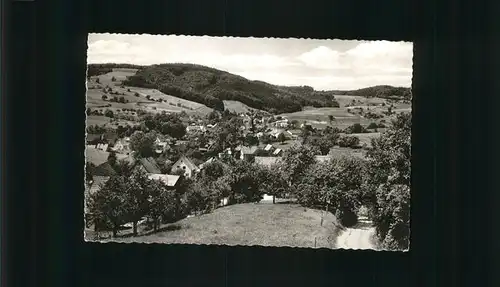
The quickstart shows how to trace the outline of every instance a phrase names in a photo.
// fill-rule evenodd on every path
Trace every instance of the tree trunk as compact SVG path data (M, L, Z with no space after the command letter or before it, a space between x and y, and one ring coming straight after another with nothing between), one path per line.
M137 236L137 221L134 221L133 224L133 235L136 236Z
M116 238L117 236L117 229L118 229L115 225L113 228L113 232L112 230L113 234L113 238Z
M275 200L276 196L274 194L273 196L273 204L275 204Z

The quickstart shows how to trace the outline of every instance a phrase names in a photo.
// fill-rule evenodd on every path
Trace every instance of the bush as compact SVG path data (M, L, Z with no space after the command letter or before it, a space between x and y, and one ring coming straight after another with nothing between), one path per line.
M367 129L375 129L379 127L376 123L373 122L371 123L367 126Z
M345 132L348 133L364 133L366 131L364 127L361 124L357 123L346 128Z
M104 113L105 116L110 118L114 118L114 114L113 111L109 110L105 110L107 111Z
M350 147L352 148L358 146L360 142L359 138L354 136L341 136L338 141L338 145L341 147Z
M134 96L139 97L140 96L138 92L136 92L135 91ZM130 92L130 89L129 90Z
M115 82L116 80L117 79L113 76L111 79L112 82Z
M102 98L103 101L105 101L109 98L105 95L103 95Z

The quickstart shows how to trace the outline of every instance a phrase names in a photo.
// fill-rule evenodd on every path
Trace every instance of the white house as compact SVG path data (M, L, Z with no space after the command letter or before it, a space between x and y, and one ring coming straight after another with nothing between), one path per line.
M184 175L189 178L193 176L195 173L199 171L199 168L190 160L185 156L181 156L178 161L174 163L173 168L173 169L177 169L184 170Z
M281 150L283 149L279 149L279 148L275 150L274 150L273 154L272 152L273 156L277 156L281 155L283 151Z
M176 175L162 174L148 174L148 178L154 180L159 180L166 184L169 187L175 187L180 177L181 176Z
M269 144L268 143L264 149L264 151L268 152L272 152L274 148L273 145Z

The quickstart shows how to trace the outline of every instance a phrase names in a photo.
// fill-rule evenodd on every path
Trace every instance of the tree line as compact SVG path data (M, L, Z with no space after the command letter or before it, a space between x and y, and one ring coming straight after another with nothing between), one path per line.
M338 95L347 95L358 96L368 98L378 97L379 98L401 100L411 100L412 96L411 89L404 87L396 87L385 85L375 86L356 90L348 91L332 91Z

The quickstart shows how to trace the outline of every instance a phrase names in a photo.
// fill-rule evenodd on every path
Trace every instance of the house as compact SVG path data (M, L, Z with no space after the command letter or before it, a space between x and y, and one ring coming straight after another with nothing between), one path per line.
M286 136L287 136L294 139L298 137L298 135L294 134L292 131L288 130L286 132Z
M300 125L300 128L310 128L308 129L312 128L312 125L310 123L304 123Z
M207 128L211 128L209 129L214 128L217 126L217 123L215 124L211 125L213 124L209 124L208 123Z
M274 151L274 146L271 144L267 144L264 149L264 151L267 151L265 152L270 153Z
M245 146L239 146L237 152L238 150L238 154L237 157L242 160L246 160L251 161L255 156L255 155L259 148L258 147L258 146L247 147Z
M283 119L285 120L281 120L274 122L274 126L278 128L287 128L289 126L288 119Z
M328 155L322 156L324 155L316 155L315 158L316 161L320 163L326 162L330 160L332 157Z
M274 156L280 156L283 152L283 150L278 148L279 149L273 150L275 151L271 154Z
M203 169L205 166L216 161L217 158L216 157L212 157L200 165L199 166L199 170Z
M288 138L287 135L288 134L281 130L279 131L274 131L270 134L276 139L278 139L281 134L282 134L286 137L284 138Z
M184 155L179 158L177 162L174 163L173 168L175 169L179 169L184 170L184 175L189 178L193 176L195 173L199 171L199 168L189 159L185 156Z
M115 170L111 166L108 161L109 153L96 148L91 146L87 146L86 151L85 158L86 156L86 162L92 164L92 168L91 173L95 176L110 176L116 174Z
M269 156L271 157L256 156L254 159L255 163L262 166L269 167L273 166L274 165L278 162L279 158L280 157Z
M88 189L89 194L93 194L99 190L111 177L109 176L93 176L92 181L91 179L89 190Z
M95 193L101 189L102 187L110 178L109 176L93 176L92 180L90 182L85 195L85 196L88 201L88 196L89 196ZM89 214L90 212L87 204L85 204L84 208L84 212L85 214Z
M205 126L201 125L191 125L186 127L186 132L195 132L197 131L202 132L206 131L206 130Z
M97 149L103 151L107 151L109 145L107 144L99 143L94 147Z
M92 134L88 133L86 136L86 141L88 145L95 145L103 142L103 134Z
M179 182L180 176L176 175L162 174L148 174L148 178L152 180L159 180L163 182L167 187L171 188L175 188Z
M116 152L128 154L127 153L131 152L130 151L130 143L124 139L120 140L119 139L111 149L112 150Z
M138 160L135 160L132 164L134 168L138 168L150 174L161 174L161 170L157 163L155 159L151 157L147 158L142 158Z
M291 138L296 139L301 135L302 131L297 129L292 129L294 130L287 130L286 132Z
M103 140L110 145L114 145L119 138L119 137L117 133L113 131L107 131L103 136Z

